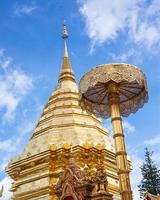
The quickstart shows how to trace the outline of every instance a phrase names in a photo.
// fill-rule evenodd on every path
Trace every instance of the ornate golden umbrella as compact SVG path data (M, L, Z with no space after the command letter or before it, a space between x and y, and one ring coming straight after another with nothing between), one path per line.
M132 200L132 193L130 184L128 164L127 159L127 155L125 146L121 115L122 116L127 116L131 113L135 113L138 109L138 108L142 107L144 103L148 101L147 85L145 76L142 71L135 66L127 64L113 63L115 64L105 64L95 67L91 71L87 73L81 78L79 86L80 94L80 103L83 108L99 116L106 118L111 117L114 132L114 136L116 151L116 156L120 185L120 189L122 200Z

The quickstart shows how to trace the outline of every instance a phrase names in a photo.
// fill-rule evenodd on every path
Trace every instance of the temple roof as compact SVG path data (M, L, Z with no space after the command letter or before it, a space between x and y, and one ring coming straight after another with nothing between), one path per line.
M67 29L64 23L63 28L62 37L64 41L64 54L62 62L61 70L59 75L58 84L57 88L53 91L41 115L33 132L32 136L21 155L16 158L19 160L29 156L48 150L51 144L56 144L57 148L61 148L65 143L72 145L70 146L82 145L86 143L94 144L92 145L95 146L98 144L104 145L104 148L114 152L114 148L113 141L108 135L106 129L102 127L101 120L94 115L88 113L80 107L79 102L79 94L77 85L75 81L75 77L71 66L68 52L67 47L67 42L68 34Z

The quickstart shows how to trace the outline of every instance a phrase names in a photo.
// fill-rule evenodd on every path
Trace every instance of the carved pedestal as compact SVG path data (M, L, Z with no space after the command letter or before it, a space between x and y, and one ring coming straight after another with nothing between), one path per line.
M101 191L103 192L97 192L92 195L92 200L113 200L113 195L109 193L105 192Z

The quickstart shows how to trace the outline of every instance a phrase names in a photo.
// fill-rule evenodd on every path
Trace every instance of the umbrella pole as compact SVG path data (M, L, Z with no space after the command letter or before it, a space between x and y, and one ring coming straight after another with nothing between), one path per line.
M121 114L120 115L120 111L119 100L120 102L118 91L117 93L118 84L114 82L111 82L109 86L109 94L108 98L110 107L111 114L111 118L113 129L114 135L113 135L115 143L116 153L116 158L118 171L120 187L120 191L122 199L123 200L132 200L132 194L130 182L128 165L127 156L125 145L123 130Z

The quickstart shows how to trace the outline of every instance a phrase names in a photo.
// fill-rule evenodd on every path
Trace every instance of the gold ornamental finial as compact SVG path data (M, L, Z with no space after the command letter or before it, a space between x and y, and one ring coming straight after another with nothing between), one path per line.
M63 26L62 37L63 39L67 39L68 37L68 33L65 21L64 20Z
M66 23L64 22L63 24L62 37L64 40L64 54L62 64L62 66L59 78L59 82L62 82L66 80L70 80L74 82L75 80L74 74L73 74L69 58L67 47L67 41L66 41L68 37L68 33Z
M62 33L62 37L64 40L64 57L68 57L68 54L67 45L66 41L68 37L68 33L67 28L65 21L64 20Z

